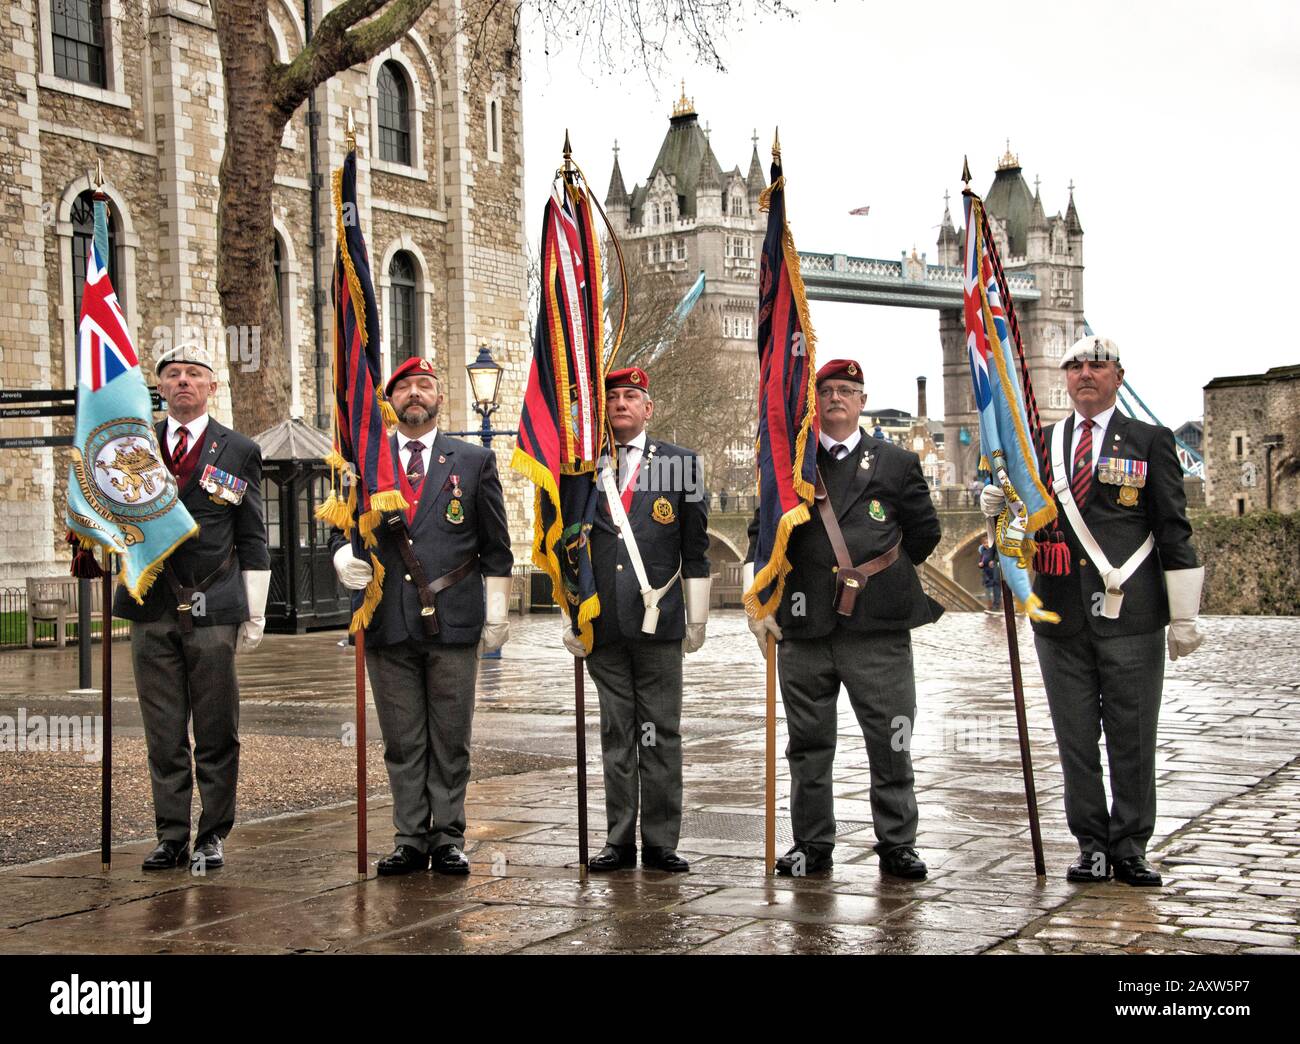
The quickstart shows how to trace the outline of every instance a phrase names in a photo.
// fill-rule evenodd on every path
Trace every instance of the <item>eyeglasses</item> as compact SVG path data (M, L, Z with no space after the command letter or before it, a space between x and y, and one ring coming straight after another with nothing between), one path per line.
M855 396L862 394L860 387L853 385L840 385L822 384L818 389L818 396L824 398L838 398L850 399Z

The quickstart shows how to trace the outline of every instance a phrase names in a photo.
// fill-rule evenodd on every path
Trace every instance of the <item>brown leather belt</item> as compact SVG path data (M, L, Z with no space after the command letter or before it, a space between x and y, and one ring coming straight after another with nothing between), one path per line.
M177 601L178 630L183 634L190 634L193 629L193 609L196 596L203 595L211 585L224 574L236 559L236 548L232 545L221 564L199 584L195 586L182 585L176 575L170 557L164 566L163 575Z
M847 617L853 614L857 597L866 586L869 577L886 569L898 559L901 545L901 539L884 553L862 564L853 565L833 508L819 472L816 479L815 499L819 513L837 561L836 574L835 609L838 614Z
M438 635L439 627L436 616L435 596L468 576L478 565L479 557L476 553L459 566L429 583L422 566L414 553L404 517L400 512L392 512L386 518L387 525L394 538L407 573L406 578L414 584L421 606L420 614L422 627L426 638L432 638Z

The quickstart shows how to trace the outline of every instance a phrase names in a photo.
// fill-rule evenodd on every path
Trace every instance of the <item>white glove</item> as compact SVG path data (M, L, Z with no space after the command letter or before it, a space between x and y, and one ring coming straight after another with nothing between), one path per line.
M1004 491L998 486L992 485L986 485L981 492L979 499L980 511L989 518L995 518L999 516L1005 507L1006 500Z
M373 569L368 562L355 558L350 544L345 543L335 552L333 560L336 574L340 583L349 590L364 590L373 577Z
M562 641L565 648L569 653L578 658L583 658L587 657L587 652L580 638L572 631L567 617L562 617Z
M485 577L486 597L486 618L478 649L478 656L497 652L508 639L509 635L508 609L511 576L499 577Z
M1175 661L1181 656L1188 656L1202 644L1204 635L1197 623L1205 567L1166 571L1164 575L1166 583L1171 620L1167 633L1167 644L1170 660Z
M265 622L265 608L268 596L270 578L271 574L269 570L242 572L250 619L241 623L237 635L236 652L249 651L257 648L263 637Z
M683 581L686 618L686 632L683 647L684 655L696 652L704 643L706 636L706 624L708 615L711 584L711 577L689 578Z
M760 652L765 658L767 651L767 636L770 632L778 643L782 638L782 632L776 620L776 613L774 611L761 619L756 619L747 616L747 625L759 644ZM746 562L742 569L742 591L747 591L753 586L755 570L753 562Z

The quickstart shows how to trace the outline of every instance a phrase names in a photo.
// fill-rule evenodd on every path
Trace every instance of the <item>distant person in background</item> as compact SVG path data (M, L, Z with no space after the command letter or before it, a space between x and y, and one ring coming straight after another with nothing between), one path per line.
M989 537L985 535L982 539L978 554L983 585L987 593L990 605L990 611L995 612L1001 610L1001 583L1000 562L996 550L991 544Z

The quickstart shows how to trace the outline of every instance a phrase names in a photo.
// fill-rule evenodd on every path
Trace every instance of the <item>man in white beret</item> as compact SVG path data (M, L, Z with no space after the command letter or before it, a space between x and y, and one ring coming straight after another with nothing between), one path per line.
M167 417L155 427L164 462L175 478L180 498L200 529L167 559L164 572L139 605L119 586L113 614L130 620L133 667L145 734L159 844L143 863L144 870L164 870L196 863L203 871L224 865L223 842L234 824L239 754L236 652L256 648L262 635L271 572L261 496L261 456L257 443L210 418L206 407L218 387L210 353L201 344L181 343L160 355L156 364L160 396L167 402ZM191 857L191 794L196 776L202 812ZM194 733L194 769L192 775L189 730Z
M1167 646L1171 661L1197 650L1203 639L1197 623L1203 574L1191 542L1182 471L1171 430L1129 418L1115 408L1124 375L1117 345L1111 339L1089 335L1076 342L1060 361L1074 411L1049 429L1045 476L1056 501L1069 562L1040 563L1033 590L1061 619L1058 624L1032 624L1062 764L1066 818L1081 852L1066 874L1069 881L1088 882L1114 878L1135 886L1160 886L1163 879L1144 856L1156 819L1155 752ZM995 517L1003 508L1002 490L989 485L980 496L984 513ZM1108 810L1098 747L1105 733L1113 801Z

